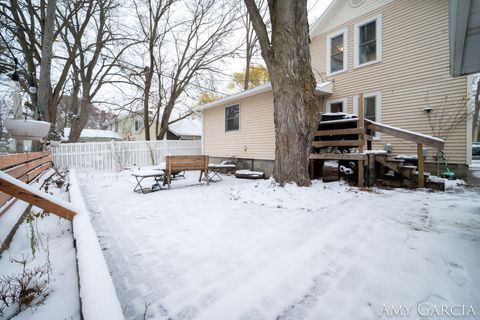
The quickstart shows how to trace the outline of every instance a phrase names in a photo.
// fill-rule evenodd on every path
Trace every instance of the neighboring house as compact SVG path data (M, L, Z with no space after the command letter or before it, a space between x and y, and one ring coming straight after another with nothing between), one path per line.
M119 134L110 130L87 129L83 129L80 138L78 142L96 142L117 141L121 141L124 139ZM70 128L64 128L64 138L68 138L70 132Z
M202 132L201 121L197 119L186 118L181 120L174 123L170 124L167 134L167 140L200 140Z
M427 113L425 109L427 94L430 106L440 106L448 95L449 102L456 102L470 94L466 76L452 78L449 67L449 1L357 0L334 0L325 12L313 26L310 33L312 66L318 83L317 90L321 98L320 112L342 112L356 113L359 93L363 93L366 118L393 126L432 135ZM261 169L268 174L272 173L275 154L275 138L273 116L273 98L271 88L268 84L197 107L196 111L202 111L203 127L203 152L213 158L231 158L244 159L254 170ZM471 121L464 121L453 132L446 142L445 152L449 160L457 170L466 168L471 161ZM416 154L416 144L377 133L374 142L374 149L383 149L387 143L393 144L393 154ZM428 149L426 161L433 165L437 151ZM452 114L458 110L452 107Z
M121 116L105 123L104 122L103 128L107 130L111 130L117 133L126 140L133 140L140 141L145 140L145 129L143 123L143 115L132 114L125 116ZM196 119L185 118L170 125L166 135L166 140L200 140L202 131L201 126L201 121ZM155 129L153 125L150 129L150 134L151 140L156 140Z

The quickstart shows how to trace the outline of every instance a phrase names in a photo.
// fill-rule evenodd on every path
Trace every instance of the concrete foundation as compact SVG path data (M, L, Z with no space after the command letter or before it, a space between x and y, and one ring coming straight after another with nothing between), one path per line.
M273 174L274 162L273 160L251 159L238 158L224 157L216 157L210 156L210 163L218 163L224 161L228 161L235 164L237 170L243 170L260 171L265 173L265 177L268 178Z

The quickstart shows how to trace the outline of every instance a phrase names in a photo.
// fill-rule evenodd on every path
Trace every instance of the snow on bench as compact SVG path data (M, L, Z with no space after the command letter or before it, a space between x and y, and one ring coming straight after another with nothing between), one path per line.
M29 203L22 201L17 201L16 198L12 198L4 205L0 214L0 253L5 250L9 242L15 233L16 230L22 219L21 219L28 207ZM31 184L32 188L38 189L42 187L45 181L50 178L54 174L54 170L50 169L42 174L39 179Z

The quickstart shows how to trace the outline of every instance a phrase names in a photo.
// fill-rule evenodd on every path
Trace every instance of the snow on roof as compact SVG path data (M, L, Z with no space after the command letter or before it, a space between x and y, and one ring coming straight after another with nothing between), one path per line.
M186 118L184 119L176 122L169 125L169 130L173 133L178 136L201 136L202 134L202 128L200 120L196 119Z
M88 129L83 129L81 133L81 138L101 138L108 139L108 138L112 139L123 140L123 138L117 133L113 131L109 130ZM64 137L68 137L70 132L70 128L64 128Z

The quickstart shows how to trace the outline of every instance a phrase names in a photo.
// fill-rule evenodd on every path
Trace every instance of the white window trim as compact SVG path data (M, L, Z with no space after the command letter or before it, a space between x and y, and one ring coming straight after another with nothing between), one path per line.
M326 112L331 112L331 106L332 104L341 102L343 103L342 112L346 113L347 111L347 98L338 98L336 99L331 99L326 101Z
M344 28L334 33L328 35L326 41L326 49L327 47L326 56L326 75L328 76L338 74L342 72L344 72L348 70L348 28ZM344 50L343 55L343 69L334 72L330 72L331 68L331 39L342 34L343 34L343 46Z
M382 58L382 14L375 16L360 22L354 25L354 68L362 67L381 62ZM376 60L368 62L361 64L359 62L359 27L371 22L376 20Z
M224 108L224 113L223 117L224 123L224 130L225 134L240 132L241 126L241 104L239 103L233 103L235 104L226 105ZM239 120L239 128L236 130L226 130L226 109L230 107L236 106L237 105L238 105L239 111L239 116L238 114Z
M377 122L381 122L382 99L382 95L380 91L375 91L377 92L368 92L363 94L364 99L367 98L372 97L376 97L375 105L376 121ZM357 94L353 99L353 113L358 116L358 101L359 97ZM381 138L381 133L377 131L373 137L373 140L380 140Z

